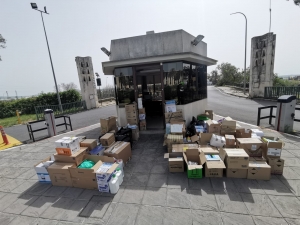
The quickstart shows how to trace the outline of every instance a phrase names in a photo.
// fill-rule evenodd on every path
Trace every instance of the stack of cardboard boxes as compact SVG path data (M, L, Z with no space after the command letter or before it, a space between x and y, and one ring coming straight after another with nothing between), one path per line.
M126 115L127 123L131 125L138 125L139 121L139 118L137 105L135 102L130 104L125 105L125 111Z
M145 108L139 108L139 114L140 126L140 130L146 130L146 115Z
M229 117L227 117L222 121L220 134L223 135L227 134L230 135L235 135L236 129L236 121Z

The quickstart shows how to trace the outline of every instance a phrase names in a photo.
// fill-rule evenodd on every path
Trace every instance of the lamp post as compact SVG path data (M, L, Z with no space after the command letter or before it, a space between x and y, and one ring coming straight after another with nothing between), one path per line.
M243 90L245 95L246 90L245 92L246 86L246 62L247 46L247 17L245 16L246 15L240 12L236 12L229 15L238 14L242 14L245 18L246 23L245 30L245 51L244 66L244 88Z
M101 81L100 76L97 72L95 73L97 77L97 85L99 88L99 98L101 102L101 106L102 106L101 93L100 87L101 85Z
M61 103L61 101L56 80L56 78L53 65L51 55L49 46L47 36L45 27L43 17L43 13L48 14L50 14L46 11L46 7L44 7L44 11L38 9L37 4L35 3L30 3L32 8L33 9L38 11L41 12L41 16L44 30L46 40L49 56L52 69L53 76L56 90L58 100L59 108L61 112L63 111Z

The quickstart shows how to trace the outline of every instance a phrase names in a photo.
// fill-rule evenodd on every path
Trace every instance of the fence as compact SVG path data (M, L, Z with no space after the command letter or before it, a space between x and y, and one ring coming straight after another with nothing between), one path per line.
M106 99L115 98L115 89L113 88L103 88L105 89L101 89L101 95L99 94L99 90L97 90L97 92L99 100L102 99Z
M35 109L37 120L40 120L44 118L44 110L47 109L51 109L54 111L54 115L57 116L59 116L74 113L86 110L86 105L85 101L81 101L77 102L69 103L62 104L62 111L60 111L59 105L52 105L40 106L36 106Z
M277 99L282 95L295 95L298 100L300 99L300 87L265 87L264 96L264 98L269 99Z

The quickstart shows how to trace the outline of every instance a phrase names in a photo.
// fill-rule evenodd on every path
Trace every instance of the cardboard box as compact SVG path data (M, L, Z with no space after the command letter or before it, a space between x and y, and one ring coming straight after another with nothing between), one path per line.
M49 166L48 168L48 172L53 186L68 186L72 187L72 181L71 176L69 170L70 167L76 167L76 165L72 163L60 163L56 162Z
M169 172L184 172L184 164L183 153L181 152L176 152L172 153L165 153L164 158L168 159L169 165Z
M115 135L111 133L106 133L105 135L100 138L100 142L102 145L103 146L107 147L114 143L115 141Z
M217 121L211 120L207 120L206 123L207 125L207 129L208 133L212 133L219 134L221 130L221 123L220 125Z
M169 112L165 113L165 119L166 123L170 123L175 120L183 120L183 115L182 110L178 110L175 112Z
M141 120L139 124L140 126L140 130L143 131L141 130L146 130L146 120L142 120L142 122Z
M219 155L219 150L215 147L203 145L200 145L199 149L206 155Z
M185 134L186 131L185 126L185 122L181 121L183 122L175 121L177 122L172 122L170 123L171 127L171 133L174 134Z
M227 168L226 171L226 176L229 178L247 178L248 169L237 169Z
M111 130L117 130L116 119L116 117L112 116L113 117L109 117L104 119L100 119L101 130L101 134L104 134Z
M73 187L87 189L98 189L98 185L96 180L96 176L93 178L72 178L72 181Z
M254 160L251 160L254 161L267 162L267 160L263 157L253 157ZM248 160L251 161L250 159Z
M236 140L237 148L243 148L250 157L260 157L262 156L263 148L263 142L256 138L237 138Z
M125 163L128 161L132 154L131 150L131 146L129 142L126 142L118 141L104 151L104 155L111 157L113 157L117 159L122 159L124 164Z
M65 137L56 141L55 140L56 151L58 154L65 155L71 155L76 152L80 149L79 138L75 137Z
M186 150L183 154L184 159L187 166L187 172L188 178L202 178L203 174L203 164L207 161L203 152L199 152L198 148L194 148L196 149L186 149ZM188 161L196 162L199 165L189 165Z
M99 185L103 187L104 186L109 183L110 180L114 172L115 172L119 165L117 163L111 162L106 161L108 160L104 160L102 161L104 162L100 161L100 165L97 171L96 172L96 178L99 188ZM106 164L110 164L109 168L108 166L107 168Z
M164 142L164 146L167 145L168 151L169 153L172 152L172 145L175 144L183 144L183 137L182 135L168 134L168 136L167 134Z
M214 161L210 161L206 160L205 167L205 177L223 177L223 171L226 167L223 161L222 160Z
M271 165L270 167L267 163L263 162L254 161L250 161L247 175L247 179L267 180L270 180L271 176Z
M227 168L238 169L247 169L249 164L249 157L247 153L246 153L244 149L227 149L227 148L223 150L226 152L226 156L225 159Z
M210 119L213 120L213 110L205 110L205 114L209 113L208 114Z
M94 162L95 162L95 164L92 168L88 169L84 168L78 168L74 163L73 166L69 167L69 172L70 170L71 177L76 178L94 178L95 176L95 172L99 167L102 163L101 160L102 160L104 156L90 155L84 155L83 159L82 161L86 160L90 160Z
M137 125L139 121L139 119L137 118L129 118L131 119L127 119L127 123L131 125Z
M85 154L88 154L88 148L86 147L80 147L80 150L70 156L64 155L54 154L55 163L56 162L69 163L73 163L78 166L82 161L83 158Z
M97 146L97 140L95 139L85 139L84 141L80 142L80 147L87 147L89 151L93 149Z
M231 146L235 146L235 137L232 135L225 135L226 145Z
M107 183L105 184L98 184L98 191L101 192L109 193L110 191L109 184Z
M184 144L172 144L171 148L171 152L170 150L169 153L176 152L183 152L187 150L185 149L194 148L198 148L198 144L192 143L188 143Z
M146 118L146 114L139 114L139 120L145 120Z
M200 145L208 145L210 142L212 135L212 133L201 133L199 134L200 138Z
M50 157L47 157L47 158L38 163L34 166L38 179L40 183L51 183L51 180L47 169L53 162Z
M134 141L138 141L139 139L139 129L137 125L136 129L132 129L132 140Z
M225 117L227 118L224 118L223 122L222 120L222 125L225 127L229 127L235 130L236 128L236 121L234 120L230 117Z
M243 128L243 129L236 130L236 138L251 138L251 130L248 130L247 128L247 130Z
M137 104L135 103L131 103L133 104L129 104L125 105L125 110L126 114L128 111L129 113L132 112L137 112L138 111Z
M276 158L280 158L282 149L284 147L284 143L279 138L273 137L268 137L266 136L262 138L263 146L264 156L271 158L271 157Z
M284 174L283 173L284 165L284 161L285 163L284 159L274 158L268 158L267 160L269 165L271 166L271 174L280 175Z
M138 118L138 114L137 111L126 111L126 119L137 119Z
M146 114L145 108L140 108L142 109L138 109L138 113L141 114Z

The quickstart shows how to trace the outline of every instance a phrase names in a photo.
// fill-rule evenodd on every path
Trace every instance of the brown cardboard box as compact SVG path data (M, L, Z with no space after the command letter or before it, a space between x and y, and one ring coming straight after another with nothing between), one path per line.
M138 109L139 114L146 114L145 108L140 108L142 109Z
M72 187L72 181L71 176L69 170L70 167L76 167L76 165L72 163L60 163L56 162L49 166L48 168L48 172L53 186L68 186Z
M131 103L133 104L129 104L125 105L125 112L137 112L138 111L137 104L135 103Z
M137 125L139 121L139 119L137 118L127 118L127 123L131 125Z
M198 135L197 134L190 137L191 141L191 142L196 143L200 142L198 141L200 140Z
M219 150L215 147L204 145L200 145L199 149L206 155L219 155Z
M146 120L141 120L140 123L140 130L143 131L141 130L146 130Z
M227 168L222 160L216 161L209 161L207 160L205 164L205 177L223 177L223 170Z
M225 135L226 145L231 146L235 146L235 137L232 135Z
M184 159L187 166L187 170L188 178L202 178L203 174L203 164L207 161L203 152L199 152L198 148L194 148L196 149L186 149L186 150L183 154ZM197 165L189 165L188 161L196 162L199 164Z
M176 121L169 123L171 124L171 134L185 134L186 130L185 123L184 121ZM173 127L172 127L173 125L177 125L177 124L181 126L182 124L182 130L180 131L173 131Z
M230 117L228 117L224 118L224 120L222 121L222 125L225 127L230 127L234 129L235 131L236 129L236 121L234 120Z
M210 120L208 120L206 121L208 133L212 133L219 134L221 129L221 124L220 124L216 121Z
M174 121L175 120L183 120L183 115L182 110L178 110L175 112L165 113L165 119L166 123L169 123Z
M225 145L224 149L225 148L236 148L236 145Z
M268 158L267 160L269 165L271 166L271 174L281 175L283 174L284 164L284 159L274 158Z
M227 168L226 171L226 176L229 178L247 178L248 169L237 169Z
M115 141L115 135L112 133L106 133L105 135L100 138L100 142L102 145L103 146L107 147L114 143Z
M210 143L211 137L212 137L212 133L201 133L199 134L200 138L200 145L208 145L206 144Z
M83 156L88 153L88 148L86 147L80 147L80 150L75 153L74 154L70 156L64 155L54 154L55 163L56 162L69 163L73 163L77 165L82 162Z
M209 114L209 118L212 120L213 120L213 110L205 110L205 114L209 113L207 114Z
M192 143L187 143L183 144L172 144L171 151L169 151L169 153L176 152L183 152L187 149L192 148L198 148L198 144Z
M253 157L254 160L252 160L253 161L257 161L266 162L268 161L263 157ZM249 159L250 162L251 160Z
M136 129L132 129L132 137L133 141L138 141L139 139L139 128L137 125Z
M167 145L168 149L169 154L172 150L172 145L175 144L183 144L183 137L182 135L168 134L165 139L164 144Z
M73 176L72 181L73 187L87 189L98 189L97 181L96 180L96 176L93 178L74 178Z
M97 146L97 140L95 139L85 139L84 141L80 142L80 147L87 147L89 151L93 149Z
M263 142L256 138L236 138L237 148L243 148L250 157L260 157L262 156L263 148Z
M126 117L127 121L129 119L138 119L139 117L137 111L129 111L131 112L126 111Z
M87 159L92 161L96 163L95 164L92 168L89 169L77 168L78 167L74 164L73 166L69 167L69 171L71 175L71 177L76 178L95 178L95 173L101 164L102 164L101 159L105 156L88 155L84 155L83 160L83 161Z
M116 117L112 116L113 117L109 117L105 119L100 119L101 129L101 134L104 134L111 130L115 130L117 129L116 122Z
M247 153L246 153L244 149L227 149L227 148L223 150L226 152L226 164L227 168L238 169L247 169L249 164L249 157Z
M271 165L270 167L267 163L263 162L254 161L250 161L248 170L247 179L251 179L266 180L270 180L271 176Z
M236 138L251 138L251 132L252 134L251 130L247 130L243 129L244 130L236 130Z
M127 142L117 141L117 142L104 151L104 155L111 157L113 157L117 159L122 159L125 164L128 161L132 154L131 151L131 146L129 142Z
M168 159L169 165L169 172L184 172L184 164L183 153L181 152L175 152L171 153L165 153L164 158Z
M270 137L266 136L262 138L263 145L263 149L264 153L263 155L269 158L273 157L274 158L280 158L282 149L284 147L284 143L279 138L275 137Z

